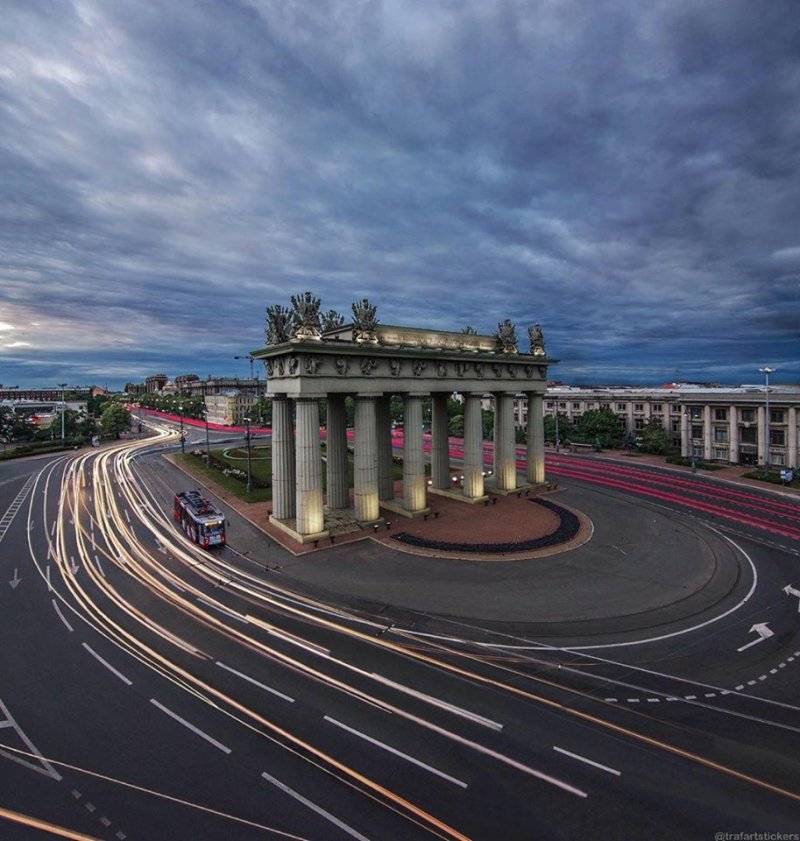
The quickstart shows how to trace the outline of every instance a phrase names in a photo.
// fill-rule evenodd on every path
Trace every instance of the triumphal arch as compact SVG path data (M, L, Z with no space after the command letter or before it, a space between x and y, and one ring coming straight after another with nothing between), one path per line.
M352 305L353 323L332 311L320 315L320 301L309 293L292 297L292 307L267 307L267 345L251 354L266 363L268 392L273 401L272 467L273 501L271 521L304 543L326 537L325 511L350 508L345 396L355 398L353 441L354 468L353 507L356 521L363 526L381 521L381 507L410 517L428 513L427 493L441 493L472 503L487 500L487 493L507 493L518 490L514 413L514 396L527 397L527 483L521 487L540 487L545 483L542 398L547 380L548 359L538 324L528 329L529 352L520 352L513 323L501 322L495 335L441 331L379 324L375 307L366 299ZM459 487L452 488L447 403L449 395L461 394L464 404L463 470L459 470ZM404 401L403 469L402 494L396 498L393 478L390 400L396 394ZM481 415L482 399L491 394L495 410L493 467L490 480L486 478ZM432 408L430 485L425 474L422 400L430 395ZM323 495L319 400L327 400L326 470L327 500Z

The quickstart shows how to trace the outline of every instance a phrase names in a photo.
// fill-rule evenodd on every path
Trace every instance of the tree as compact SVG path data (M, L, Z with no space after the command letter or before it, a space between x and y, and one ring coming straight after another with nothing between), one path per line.
M464 433L464 414L456 414L449 420L448 429L448 434L452 436L463 437Z
M576 422L576 431L581 440L587 443L599 444L600 447L607 448L615 446L619 443L622 433L622 421L610 409L605 408L597 410L586 410Z
M668 452L670 444L669 438L660 419L656 418L650 418L639 433L641 438L639 449L644 452L654 454L663 455Z
M558 412L558 437L561 442L572 440L575 436L575 430L568 416L562 412ZM544 440L555 442L556 436L556 427L555 416L551 415L545 415L544 420Z
M130 426L130 416L123 406L117 403L111 403L103 410L100 423L102 431L106 434L113 435L115 439L119 438L121 432L126 431Z

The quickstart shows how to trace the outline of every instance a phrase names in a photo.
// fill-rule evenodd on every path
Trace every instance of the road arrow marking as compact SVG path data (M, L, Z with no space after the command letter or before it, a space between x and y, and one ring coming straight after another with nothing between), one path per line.
M18 576L18 570L16 567L14 573L14 578L9 582L12 588L13 589L17 589L16 588L22 580Z
M795 589L790 585L788 585L782 589L788 595L793 596L800 597L800 590ZM798 612L800 612L800 601L798 601Z
M759 636L754 640L737 649L738 653L757 644L774 635L774 632L768 628L767 623L759 623L761 624L756 624L751 627L750 632L757 632Z

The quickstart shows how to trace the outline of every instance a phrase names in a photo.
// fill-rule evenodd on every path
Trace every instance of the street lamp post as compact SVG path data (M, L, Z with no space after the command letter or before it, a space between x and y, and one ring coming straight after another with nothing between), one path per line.
M246 428L247 463L247 482L246 491L249 495L251 491L251 466L250 425L251 421L250 417L244 417Z
M692 422L691 411L687 410L683 412L686 419L688 431L688 439L690 454L691 473L696 473L696 465L691 420Z
M67 384L68 383L62 383L57 385L61 390L61 432L62 446L65 446L65 405L64 400L65 394L64 390Z
M558 416L559 414L558 403L556 400L555 423L555 450L558 455L560 450L559 429L559 420Z
M185 454L185 447L184 424L184 419L183 412L184 408L182 404L179 404L178 408L180 413L180 434L181 448L182 454Z
M210 469L210 445L209 438L208 413L208 406L205 404L203 408L205 424L206 444L206 466Z
M765 418L764 439L765 443L764 460L765 471L769 474L770 466L770 420L769 397L769 375L775 372L776 368L764 367L758 370L765 375Z

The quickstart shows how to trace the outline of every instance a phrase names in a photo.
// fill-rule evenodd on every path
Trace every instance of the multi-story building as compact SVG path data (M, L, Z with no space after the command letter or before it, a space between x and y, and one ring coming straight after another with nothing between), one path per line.
M240 426L244 424L246 418L251 417L251 419L259 398L251 394L234 391L229 391L218 394L206 395L204 399L207 412L207 421L211 423L226 426Z
M145 381L146 392L148 393L161 392L167 384L168 378L165 374L160 373L154 375L148 376Z
M747 465L765 464L767 459L772 466L798 467L798 410L800 406L800 385L770 385L768 395L764 385L745 385L732 387L671 384L656 388L626 387L608 387L586 388L558 385L549 385L543 404L544 415L554 415L556 411L574 421L586 411L608 408L620 418L623 431L635 434L653 417L660 421L674 446L686 457L693 455L704 460ZM524 426L527 401L519 400L516 421Z

